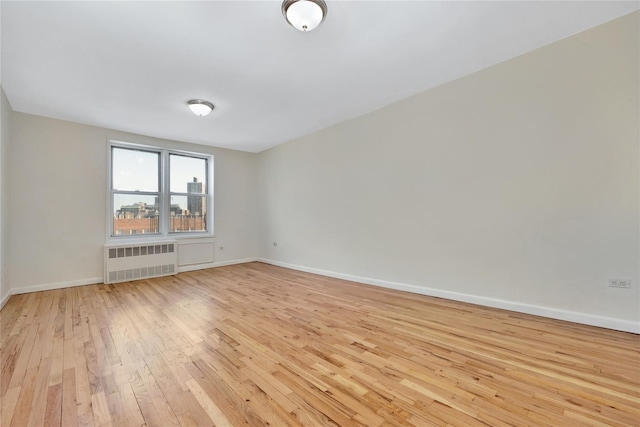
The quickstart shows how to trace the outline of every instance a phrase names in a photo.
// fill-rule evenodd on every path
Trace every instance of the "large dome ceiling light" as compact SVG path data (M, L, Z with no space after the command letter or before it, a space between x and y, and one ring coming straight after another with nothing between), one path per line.
M193 113L201 117L208 115L214 108L213 104L207 101L199 99L192 99L187 102L188 107L190 108Z
M327 14L327 6L324 0L285 0L282 5L282 12L290 25L299 30L305 32L311 31L316 28L319 24L323 22Z

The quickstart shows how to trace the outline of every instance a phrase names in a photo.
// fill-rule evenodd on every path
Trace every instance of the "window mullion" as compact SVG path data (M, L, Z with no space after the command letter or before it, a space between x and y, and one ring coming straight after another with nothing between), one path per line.
M163 150L161 153L161 170L159 179L161 183L161 234L167 237L169 233L170 213L170 204L171 204L169 191L170 187L169 176L170 178L169 161L169 154L167 150Z
M146 196L159 196L160 192L137 191L135 191L117 190L113 189L115 190L111 190L113 195L114 194L137 195Z
M194 196L198 196L205 197L209 195L206 193L192 193L174 192L170 192L169 195L172 196L188 196L186 197Z

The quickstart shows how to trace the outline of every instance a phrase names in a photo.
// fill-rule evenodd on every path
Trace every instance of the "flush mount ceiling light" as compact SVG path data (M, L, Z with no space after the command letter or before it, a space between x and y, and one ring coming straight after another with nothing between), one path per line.
M213 104L207 101L199 99L188 100L187 104L193 113L201 117L208 115L214 108Z
M311 31L316 28L319 24L323 22L327 14L327 6L324 0L285 0L282 5L282 12L290 25L299 30L305 32Z

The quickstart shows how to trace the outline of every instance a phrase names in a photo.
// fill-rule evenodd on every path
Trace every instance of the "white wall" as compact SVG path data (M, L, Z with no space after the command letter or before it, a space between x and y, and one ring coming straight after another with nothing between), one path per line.
M215 158L214 185L214 211L215 245L224 247L224 251L215 252L215 261L220 263L256 257L258 252L257 162L257 156L253 154L152 138L14 112L12 117L11 148L7 162L8 168L7 183L10 201L6 209L11 219L7 254L8 276L14 293L53 287L103 281L103 246L106 238L107 144L110 139L213 154Z
M8 180L4 178L7 172L6 163L8 148L10 141L10 133L11 117L12 111L4 92L0 85L0 183L0 308L3 306L9 296L10 285L6 274L7 264L5 261L7 244L7 223L8 217L5 212L8 201L6 188Z
M4 167L6 147L8 146L9 140L10 115L11 111L9 104L1 84L1 71L0 73L0 165L0 309L5 304L9 296L9 283L5 278L4 269L5 265L4 260L5 234L5 226L6 216L4 212L6 193L3 186L5 181L3 177L5 169ZM0 1L0 28L2 19L1 18L2 4ZM0 30L0 39L2 32ZM0 65L0 72L2 67Z
M385 108L261 153L262 257L275 263L383 285L640 332L639 217L639 47L638 12L386 107ZM608 289L608 277L631 278L633 289Z

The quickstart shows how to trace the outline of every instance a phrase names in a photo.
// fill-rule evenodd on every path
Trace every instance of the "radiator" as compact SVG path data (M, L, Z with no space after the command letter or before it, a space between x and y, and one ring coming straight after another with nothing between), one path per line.
M159 242L116 244L105 245L104 258L105 256L104 283L114 283L175 274L177 270L177 241L164 241Z

